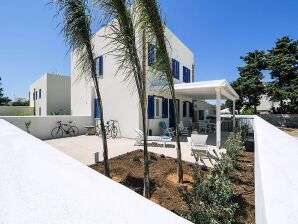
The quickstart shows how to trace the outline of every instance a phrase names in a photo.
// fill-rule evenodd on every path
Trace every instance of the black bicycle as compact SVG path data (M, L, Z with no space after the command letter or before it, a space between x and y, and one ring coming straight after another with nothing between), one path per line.
M58 121L58 126L54 128L53 129L51 132L52 137L55 138L59 138L63 137L64 132L66 135L75 136L79 134L79 130L77 126L71 125L72 124L72 120L71 122L70 120L68 124L62 124L62 121ZM63 128L66 127L68 128Z
M105 126L106 133L107 137L112 137L114 140L118 135L118 127L114 124L119 122L115 120L111 120L106 122L108 123ZM97 135L98 135L102 134L101 127L99 123L96 127L96 131Z

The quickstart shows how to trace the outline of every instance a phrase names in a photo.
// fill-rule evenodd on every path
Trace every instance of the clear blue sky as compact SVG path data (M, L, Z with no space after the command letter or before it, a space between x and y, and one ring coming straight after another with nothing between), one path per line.
M167 24L174 33L194 52L196 69L195 80L226 79L231 82L238 76L237 69L242 63L239 57L250 51L257 49L267 49L271 47L276 39L286 35L298 40L298 0L292 0L176 0L160 0L163 12L166 18ZM27 97L29 85L43 74L47 72L57 72L70 75L70 56L66 54L67 50L59 31L56 27L58 21L53 20L54 11L46 4L48 0L13 1L9 0L2 0L0 8L0 73L5 93L10 97Z

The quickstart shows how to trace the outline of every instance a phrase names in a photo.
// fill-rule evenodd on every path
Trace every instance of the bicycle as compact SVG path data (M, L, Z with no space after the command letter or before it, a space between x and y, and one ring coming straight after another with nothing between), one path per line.
M114 140L118 135L118 129L116 125L114 124L118 122L119 121L113 120L107 121L107 124L105 126L105 128L107 137L112 137ZM97 135L100 135L101 133L101 127L99 123L96 127L96 131Z
M68 121L70 122L67 124L62 124L62 121L58 121L58 126L52 129L51 134L53 138L62 138L64 133L71 136L75 136L79 134L79 130L77 126L71 125L72 121ZM64 128L65 125L66 127L67 125L68 129Z

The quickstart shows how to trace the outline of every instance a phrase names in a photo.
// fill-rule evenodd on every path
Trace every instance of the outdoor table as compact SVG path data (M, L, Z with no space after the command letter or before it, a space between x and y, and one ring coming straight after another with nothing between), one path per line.
M85 126L87 133L86 131L86 135L94 135L95 133L95 126Z

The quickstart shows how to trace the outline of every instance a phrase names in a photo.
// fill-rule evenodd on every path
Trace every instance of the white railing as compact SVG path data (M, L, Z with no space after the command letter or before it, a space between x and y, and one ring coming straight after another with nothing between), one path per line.
M150 201L126 187L102 175L56 149L44 142L43 142L5 121L0 119L0 223L14 224L29 223L49 223L53 224L68 223L113 223L117 224L124 223L136 224L140 223L147 224L162 224L166 223L179 224L191 224L188 221Z
M290 224L296 224L298 219L298 141L294 138L270 124L258 116L255 116L254 121L255 154L255 188L256 224L279 224L283 223Z

